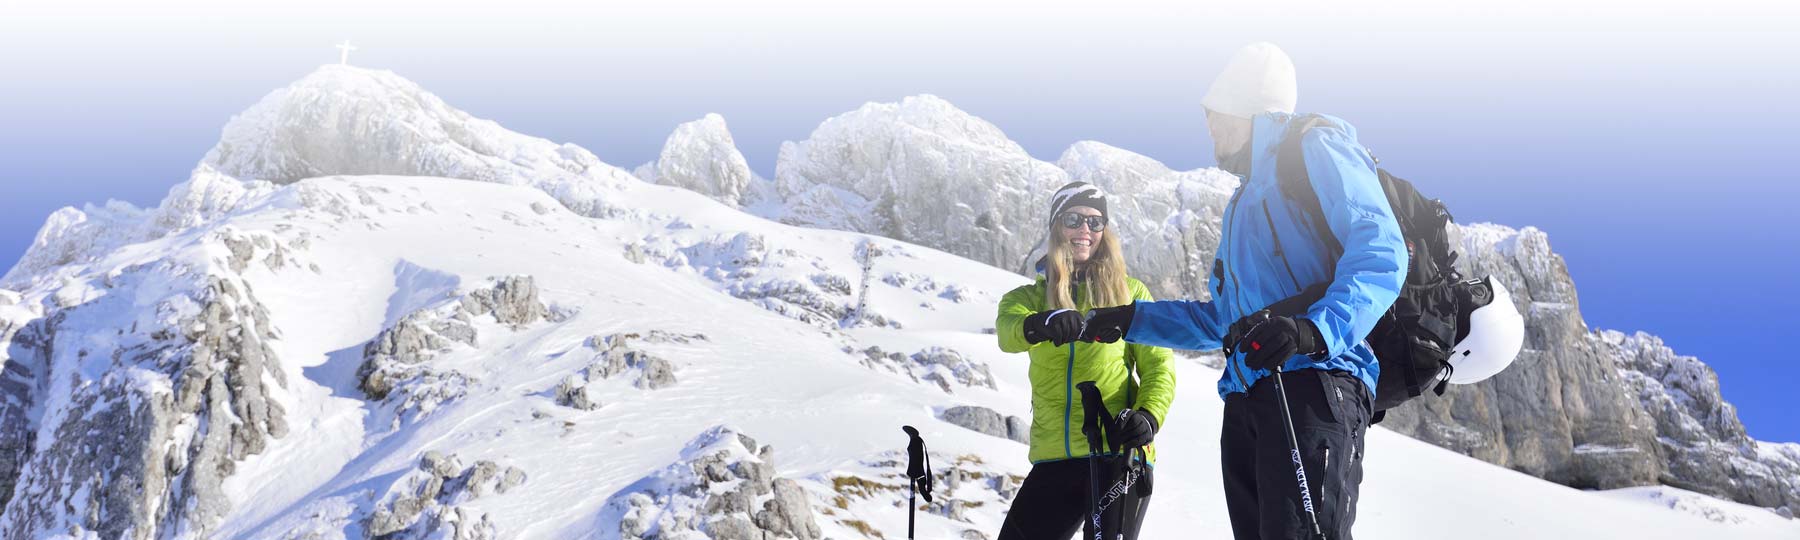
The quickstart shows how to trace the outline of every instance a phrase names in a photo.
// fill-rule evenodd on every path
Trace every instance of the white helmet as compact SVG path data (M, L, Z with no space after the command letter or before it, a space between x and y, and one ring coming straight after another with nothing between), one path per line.
M1514 306L1510 294L1501 282L1491 276L1465 282L1467 305L1474 308L1466 314L1466 323L1460 326L1461 336L1452 348L1448 361L1453 369L1449 382L1457 384L1470 384L1482 381L1498 373L1510 365L1522 348L1525 332L1523 317Z

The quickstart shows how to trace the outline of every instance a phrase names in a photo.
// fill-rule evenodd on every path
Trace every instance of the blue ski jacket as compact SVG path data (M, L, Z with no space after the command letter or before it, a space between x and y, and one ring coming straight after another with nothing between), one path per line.
M1281 141L1294 114L1262 113L1253 118L1251 173L1239 186L1224 214L1221 238L1214 263L1212 300L1139 302L1125 339L1129 342L1189 350L1219 349L1231 323L1301 291L1306 285L1330 281L1326 294L1302 315L1318 328L1327 351L1322 361L1298 354L1283 364L1283 371L1310 369L1344 370L1361 378L1373 396L1380 367L1365 338L1397 297L1405 278L1408 255L1402 234L1378 178L1373 158L1357 141L1355 128L1334 116L1300 135L1303 160L1330 230L1344 250L1342 256L1333 260L1307 212L1282 196L1275 172ZM1240 352L1227 360L1218 388L1221 397L1245 391L1270 372L1248 368Z

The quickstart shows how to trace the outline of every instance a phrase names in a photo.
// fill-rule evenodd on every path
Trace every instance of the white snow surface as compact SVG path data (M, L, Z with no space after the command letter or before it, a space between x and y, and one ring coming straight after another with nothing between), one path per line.
M801 482L826 538L902 538L907 521L903 492L879 490L847 495L833 481L848 478L900 486L904 424L921 428L942 476L955 470L1022 477L1029 469L1024 445L946 424L935 413L951 405L977 405L1029 418L1026 356L1000 353L991 334L996 300L1025 277L937 250L868 234L808 228L763 219L691 191L639 182L580 149L518 135L450 108L397 77L329 66L235 119L203 166L154 210L115 203L52 214L27 258L5 276L0 315L13 323L109 295L126 298L95 331L122 326L187 285L110 280L120 269L171 261L209 273L239 273L266 307L281 339L271 342L288 384L272 396L287 410L290 433L241 463L226 482L232 512L204 533L211 538L361 538L373 505L429 450L519 467L529 478L518 488L464 502L463 508L487 514L501 538L620 538L616 506L657 473L694 456L689 444L723 425L773 447L778 475ZM1592 493L1553 484L1376 428L1370 431L1356 534L1364 538L1798 538L1800 523L1761 509L1663 487ZM452 349L429 362L468 377L466 393L405 421L391 422L393 403L365 399L354 380L365 344L404 315L494 276L533 276L544 302L567 317L518 327L481 324L479 346ZM1222 405L1214 392L1217 370L1182 359L1176 400L1158 440L1157 492L1144 527L1146 539L1229 537L1216 446ZM347 100L332 109L379 133L419 132L417 143L442 152L387 171L387 161L340 166L430 176L316 176L319 156L349 156L348 148L297 149L294 142L370 135L356 130L324 136L304 133L279 111L322 99ZM596 336L655 330L705 339L641 345L672 364L677 383L654 391L607 379L588 390L602 405L588 412L555 403L556 385L589 366ZM946 493L948 499L984 502L957 512L919 513L919 538L960 538L966 529L995 534L1007 506L981 483L966 482ZM862 349L911 353L944 346L989 372L993 386L934 382L916 372L865 363ZM933 97L847 115L895 115L909 122L958 122L983 149L1031 170L1031 158L987 123L943 116ZM212 232L270 235L291 251L288 265L225 269ZM778 173L778 180L821 197L925 186L884 186L880 178L849 178L841 188L802 181L833 172L817 164ZM1031 176L1019 172L990 204L1013 205ZM355 96L387 96L396 88L415 99L368 110ZM1192 189L1230 189L1205 175L1168 178ZM839 117L820 129L856 139L854 118ZM1094 163L1097 147L1064 155L1065 168ZM783 155L826 151L817 144L784 147ZM380 118L395 106L420 114ZM1800 456L1793 445L1764 450Z

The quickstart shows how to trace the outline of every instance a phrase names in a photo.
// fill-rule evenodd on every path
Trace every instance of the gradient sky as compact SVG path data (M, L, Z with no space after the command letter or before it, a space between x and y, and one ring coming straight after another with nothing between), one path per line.
M1043 2L1005 2L972 8L951 2L890 3L884 8L827 3L741 5L668 1L652 8L527 2L498 13L455 2L395 2L371 8L333 0L283 12L219 2L149 8L124 5L82 13L0 5L0 268L11 267L55 208L114 198L152 206L199 161L232 115L338 56L332 45L348 37L359 46L352 64L395 71L460 108L516 131L583 146L610 163L630 168L654 158L672 127L714 111L723 115L754 170L770 177L780 142L804 139L821 120L871 102L931 92L997 125L1039 159L1054 161L1073 141L1092 139L1146 154L1181 170L1213 165L1198 98L1233 50L1249 41L1270 40L1285 48L1299 66L1300 110L1332 113L1350 120L1387 167L1447 202L1460 221L1540 227L1569 264L1591 327L1659 334L1680 353L1700 357L1715 368L1753 437L1800 442L1800 419L1791 414L1800 308L1800 233L1795 230L1800 176L1787 161L1800 139L1799 9L1790 2L1510 2L1490 9L1433 3L1143 3L1090 11Z

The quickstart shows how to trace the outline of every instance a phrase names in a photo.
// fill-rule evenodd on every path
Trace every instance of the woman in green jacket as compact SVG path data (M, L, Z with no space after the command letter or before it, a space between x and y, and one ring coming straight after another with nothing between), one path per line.
M998 540L1067 539L1091 520L1089 444L1081 429L1083 405L1075 385L1094 380L1108 412L1134 409L1110 436L1123 448L1146 447L1144 477L1138 481L1147 485L1155 454L1151 441L1165 419L1175 391L1174 367L1169 349L1119 342L1109 344L1077 341L1087 310L1152 300L1144 284L1127 275L1117 233L1107 227L1106 199L1096 186L1078 181L1061 188L1051 199L1051 221L1045 257L1038 262L1039 275L1034 283L1009 291L999 304L996 328L1000 348L1007 352L1029 352L1033 410L1029 456L1034 465L1014 499ZM1148 501L1148 490L1135 489L1107 507L1105 538L1135 538ZM1114 486L1122 457L1108 454L1100 486ZM1121 519L1128 524L1125 531L1111 530Z

